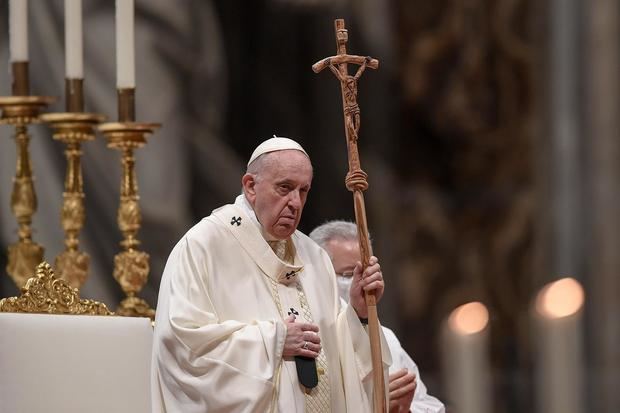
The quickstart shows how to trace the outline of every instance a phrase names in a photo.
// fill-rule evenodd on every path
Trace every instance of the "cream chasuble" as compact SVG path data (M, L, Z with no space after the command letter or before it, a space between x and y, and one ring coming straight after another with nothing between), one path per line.
M332 412L370 412L372 403L372 369L368 336L352 307L341 307L336 288L334 271L328 255L305 235L297 231L290 238L294 248L294 258L291 263L280 260L266 242L242 195L233 204L219 208L188 231L175 247L169 257L161 282L153 344L152 383L154 411L187 413L222 412L313 412L298 381L294 358L281 358L287 329L282 319L295 312L304 320L304 310L309 310L314 323L318 325L329 388L329 404ZM382 343L385 377L391 360L387 345L382 335ZM304 296L307 306L300 301L300 290Z

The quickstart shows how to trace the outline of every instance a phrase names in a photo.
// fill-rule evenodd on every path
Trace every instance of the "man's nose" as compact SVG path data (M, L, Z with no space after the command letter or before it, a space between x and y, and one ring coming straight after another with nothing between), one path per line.
M298 189L294 190L289 192L289 204L292 208L296 209L300 209L301 207L301 200L300 193Z

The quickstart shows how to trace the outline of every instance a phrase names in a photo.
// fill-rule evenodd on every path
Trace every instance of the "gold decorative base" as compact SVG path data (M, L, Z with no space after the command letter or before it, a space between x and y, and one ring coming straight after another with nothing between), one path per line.
M146 282L150 268L149 261L149 254L135 249L130 249L116 254L114 262L114 277L121 287L128 295L139 292Z
M18 288L22 288L26 282L32 275L38 264L43 261L44 253L44 248L40 245L29 240L12 243L8 248L8 258L7 271Z
M88 275L88 271L90 260L89 255L83 252L72 250L65 250L56 257L54 265L60 276L68 282L73 287L79 289L84 283Z
M85 220L84 195L82 184L81 155L81 143L95 139L94 128L106 118L102 115L92 113L72 112L52 113L41 115L41 120L49 124L53 131L53 139L63 142L66 146L67 169L65 179L65 190L63 194L63 205L61 215L61 221L65 236L65 250L55 259L55 265L57 272L74 287L80 289L87 277L90 258L87 254L79 251L79 242L78 237Z
M31 226L32 218L37 208L37 201L28 145L30 137L27 132L27 125L39 122L39 112L46 106L54 101L53 97L39 96L1 96L0 101L0 124L11 125L15 127L15 137L17 148L17 154L16 171L11 198L11 208L18 224L18 241L9 247L7 271L17 286L21 288L27 280L34 273L37 266L43 259L44 251L43 247L32 240L32 231Z
M155 315L155 310L151 308L145 300L134 296L125 298L120 304L116 311L117 315L133 317L147 317L154 321Z

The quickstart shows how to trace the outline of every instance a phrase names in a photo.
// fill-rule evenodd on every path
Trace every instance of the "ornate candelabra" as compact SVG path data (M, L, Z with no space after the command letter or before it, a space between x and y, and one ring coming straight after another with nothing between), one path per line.
M14 180L11 198L11 209L16 218L18 225L18 241L9 246L7 271L19 289L34 274L39 263L43 260L44 248L32 240L32 218L37 208L37 201L29 149L29 143L28 124L39 123L39 112L55 100L51 97L39 96L31 96L29 90L28 61L12 62L13 83L12 88L12 96L0 97L0 107L2 111L0 118L0 124L14 125L16 133L15 137L17 148L16 174Z
M106 119L103 115L83 112L83 79L66 79L66 112L45 114L40 117L53 128L53 139L61 141L66 145L65 153L67 160L67 165L61 215L61 222L65 235L65 250L55 258L55 266L57 273L75 288L80 288L88 275L89 255L79 250L79 241L78 237L85 220L85 214L83 184L81 162L81 143L94 139L94 127Z
M135 167L134 150L146 145L146 139L161 125L153 123L141 123L135 122L135 106L134 101L135 89L131 88L118 89L118 98L119 122L105 123L99 126L99 130L105 135L108 141L108 147L121 151L122 172L120 194L120 202L117 218L118 224L123 236L121 243L123 250L115 256L114 269L114 276L127 296L120 304L115 313L126 316L143 316L154 318L155 312L144 299L137 297L138 293L147 281L149 269L149 255L138 249L140 242L137 237L141 224L138 189Z

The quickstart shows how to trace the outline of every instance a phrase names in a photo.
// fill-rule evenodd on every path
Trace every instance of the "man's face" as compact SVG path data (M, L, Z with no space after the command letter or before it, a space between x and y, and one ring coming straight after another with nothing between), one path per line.
M350 297L350 287L351 289L353 271L357 262L360 261L360 251L358 241L354 240L333 239L324 246L330 256L336 273L337 279L338 294L343 299L348 302Z
M358 240L331 239L326 245L326 249L331 258L337 276L342 277L352 277L353 271L357 262L360 261L361 257Z
M278 239L285 239L294 233L300 221L301 216L311 184L313 173L310 161L302 152L295 150L283 150L267 154L271 159L265 160L265 164L258 174L245 174L242 180L246 197L252 206L260 223L269 234Z

